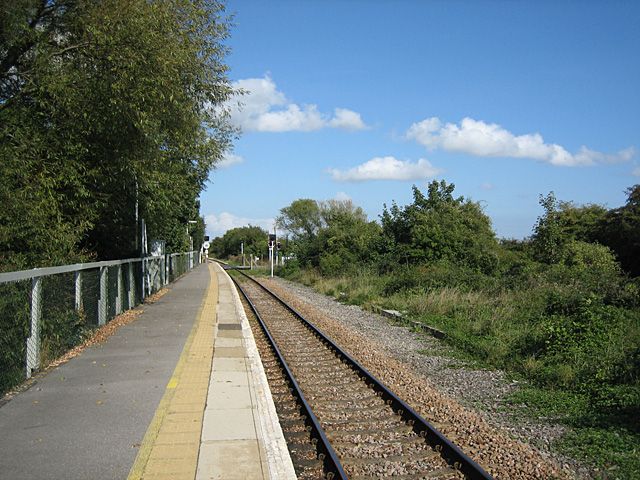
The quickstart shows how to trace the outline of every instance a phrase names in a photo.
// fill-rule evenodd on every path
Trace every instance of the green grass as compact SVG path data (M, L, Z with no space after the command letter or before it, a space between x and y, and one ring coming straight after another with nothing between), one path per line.
M567 426L567 432L553 446L561 453L589 464L597 473L597 478L616 479L636 479L640 477L640 426L638 412L597 410L591 408L589 398L583 395L564 390L544 389L532 387L524 387L510 396L509 402L521 406L520 415L548 422L554 422Z
M631 432L627 429L612 427L607 428L599 427L580 427L565 435L557 444L559 451L572 457L582 459L595 466L600 478L628 480L640 478L640 435L636 432Z

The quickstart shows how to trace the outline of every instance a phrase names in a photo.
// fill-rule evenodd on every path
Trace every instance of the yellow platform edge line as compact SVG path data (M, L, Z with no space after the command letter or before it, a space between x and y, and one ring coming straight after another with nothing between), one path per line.
M146 432L135 460L126 480L141 480L143 476L156 440L161 426L168 412L173 397L188 358L190 350L195 338L200 324L205 311L205 307L212 308L211 297L216 288L216 284L214 275L214 271L211 264L207 264L209 272L209 284L201 304L197 313L195 321L183 348L175 369L168 383L163 396L156 410L153 418Z

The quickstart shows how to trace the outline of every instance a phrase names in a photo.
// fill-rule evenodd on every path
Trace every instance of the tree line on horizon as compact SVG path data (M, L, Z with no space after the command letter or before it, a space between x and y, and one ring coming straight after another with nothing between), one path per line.
M623 206L609 209L597 204L578 205L570 201L559 201L553 192L539 198L544 212L533 227L531 236L523 240L498 239L491 226L491 221L478 202L452 195L456 186L443 181L429 183L426 194L413 185L413 203L400 208L394 201L389 207L385 204L379 221L369 221L364 211L350 200L319 201L311 199L298 199L280 210L277 226L287 232L283 250L301 266L317 268L325 274L335 274L365 265L377 265L381 271L390 271L398 266L445 260L485 274L493 274L503 269L508 262L506 251L527 252L532 259L547 264L572 261L571 255L593 256L585 262L597 262L599 255L619 264L630 277L640 277L640 184L627 188L627 202ZM242 242L246 253L265 255L267 248L267 230L249 225L228 230L225 234L212 240L212 253L224 258L238 254Z

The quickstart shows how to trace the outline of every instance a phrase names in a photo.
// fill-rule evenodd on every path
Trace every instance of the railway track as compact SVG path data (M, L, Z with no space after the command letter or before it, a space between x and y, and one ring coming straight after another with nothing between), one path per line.
M299 479L324 478L361 480L374 478L415 479L492 479L487 473L433 426L421 417L329 339L273 293L244 273L233 277L255 319L251 320L260 326L254 333L294 465Z

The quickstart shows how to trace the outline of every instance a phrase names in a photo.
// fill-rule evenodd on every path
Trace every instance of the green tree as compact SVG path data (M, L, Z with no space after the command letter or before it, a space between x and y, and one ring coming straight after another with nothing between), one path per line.
M380 237L381 230L379 225L375 222L369 222L362 208L354 206L351 200L341 201L333 200L320 203L321 216L325 226L318 232L318 242L319 254L318 265L324 274L336 274L359 268L364 264L371 264L374 260Z
M267 248L268 232L260 227L249 225L228 230L223 236L214 239L212 251L217 256L224 258L241 255L241 244L244 244L244 253L247 255L261 256L267 254Z
M292 250L298 260L302 264L317 265L320 251L320 247L317 241L317 236L320 230L324 225L320 205L317 201L310 199L299 199L294 201L288 206L281 209L280 214L276 220L278 228L282 229L292 234Z
M540 195L539 203L544 208L544 214L538 218L535 226L532 241L534 252L536 259L542 262L550 264L559 262L562 258L565 245L569 238L563 231L560 215L558 212L558 202L553 191L545 196Z
M323 220L319 203L311 199L299 199L292 202L289 206L285 207L280 210L280 215L277 219L278 226L290 232L296 239L301 238L311 238L316 235L323 224Z
M563 235L570 237L575 240L593 243L598 240L598 234L601 224L607 213L607 209L600 205L595 204L577 205L574 202L560 201L557 206L558 207L557 214L559 224Z
M197 199L213 166L228 147L232 134L221 106L232 92L223 62L228 28L222 4L213 0L147 2L143 0L108 0L96 3L59 0L20 0L3 5L0 16L0 173L4 181L0 187L0 201L7 206L0 215L0 257L5 265L24 267L63 262L78 257L114 258L136 253L136 210L147 222L150 238L164 238L170 250L185 248L185 223L198 218Z
M623 268L633 276L640 276L640 184L627 188L627 201L625 205L619 208L608 211L601 223L598 238L600 242L613 250L621 263Z
M444 260L486 273L492 273L497 265L497 256L498 244L489 219L479 204L463 197L453 197L455 186L444 181L433 181L429 184L427 197L417 187L413 185L413 203L401 208L394 203L390 209L385 206L381 217L383 235L385 236L387 253L393 257L397 263L415 263L434 262Z

